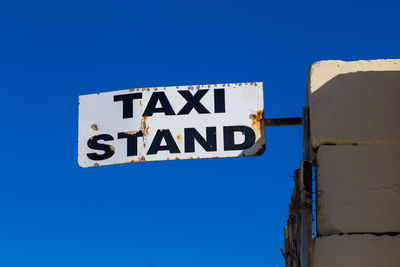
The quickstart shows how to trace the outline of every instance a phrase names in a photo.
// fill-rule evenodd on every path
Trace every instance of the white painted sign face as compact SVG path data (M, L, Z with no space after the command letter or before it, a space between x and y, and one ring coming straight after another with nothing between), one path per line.
M79 96L79 105L78 165L82 167L90 167L126 163L149 161L248 156L261 155L265 149L264 119L263 110L263 85L261 81L254 83L241 83L131 89Z

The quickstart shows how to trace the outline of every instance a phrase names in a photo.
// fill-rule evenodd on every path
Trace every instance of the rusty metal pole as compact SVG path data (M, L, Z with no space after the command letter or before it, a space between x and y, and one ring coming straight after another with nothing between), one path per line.
M304 106L303 109L303 117L302 121L303 125L303 160L305 161L309 161L310 159L310 130L309 111L309 106Z
M302 125L302 117L296 117L292 118L280 118L268 119L264 119L264 124L266 127L275 126L287 126Z
M295 219L293 224L292 220L285 229L285 252L282 250L286 263L286 267L298 267L298 263L300 263L300 267L311 267L312 247L312 166L311 157L310 134L309 106L303 106L303 116L295 118L286 118L264 119L264 124L266 127L275 126L282 126L303 125L303 158L300 169L296 170L299 174L295 181L296 197L298 193L298 198L289 209L290 209L290 216L299 214L299 219ZM296 207L297 203L299 203L299 212ZM298 178L298 184L296 182ZM295 239L297 241L293 243Z
M303 159L301 163L300 174L300 201L301 205L300 214L301 218L300 239L300 267L310 267L311 263L312 247L312 165L310 159L310 129L309 110L309 106L303 106Z

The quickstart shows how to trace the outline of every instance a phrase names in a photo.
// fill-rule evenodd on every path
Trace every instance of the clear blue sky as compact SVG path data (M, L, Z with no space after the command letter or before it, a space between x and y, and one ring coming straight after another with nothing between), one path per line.
M164 267L285 266L279 249L284 246L282 229L286 222L290 197L293 184L291 176L301 160L301 126L267 128L267 151L261 157L140 163L85 169L78 168L77 160L78 95L128 88L235 82L264 81L265 113L268 118L301 116L301 108L305 103L307 71L312 62L327 59L353 60L400 57L399 1L392 1L151 1L1 1L0 6L0 67L1 111L0 240L0 267L36 266L45 267L98 267L107 266Z

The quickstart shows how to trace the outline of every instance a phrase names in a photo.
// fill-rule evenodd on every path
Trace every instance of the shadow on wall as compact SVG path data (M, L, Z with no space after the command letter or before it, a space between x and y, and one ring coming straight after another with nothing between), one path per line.
M358 72L338 75L327 82L317 90L311 94L311 108L310 112L311 124L311 134L314 140L320 144L335 143L351 144L352 143L396 143L400 144L400 71L370 71L366 72Z

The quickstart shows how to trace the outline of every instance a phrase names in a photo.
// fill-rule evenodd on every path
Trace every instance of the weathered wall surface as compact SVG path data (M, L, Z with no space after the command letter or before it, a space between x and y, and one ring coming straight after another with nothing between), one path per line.
M400 145L325 145L319 147L317 155L318 166L317 170L318 210L317 222L319 235L326 235L348 233L367 233L400 232Z
M314 241L314 267L341 266L400 266L400 60L375 60L354 62L332 61L323 61L313 64L309 71L308 92L308 103L310 107L310 131L317 167L317 237Z
M400 266L400 236L377 236L365 234L361 235L337 235L317 238L315 241L314 252L314 266L333 267L366 267L370 266L379 267L396 267Z
M351 144L355 143L364 144L374 143L379 144L400 144L400 125L399 121L400 107L400 60L377 60L375 61L358 61L354 62L332 61L323 61L315 63L311 66L309 73L308 92L308 102L310 106L311 140L314 147L327 143L340 144Z

